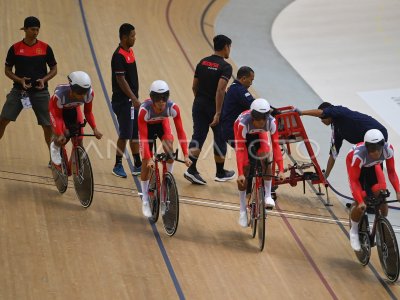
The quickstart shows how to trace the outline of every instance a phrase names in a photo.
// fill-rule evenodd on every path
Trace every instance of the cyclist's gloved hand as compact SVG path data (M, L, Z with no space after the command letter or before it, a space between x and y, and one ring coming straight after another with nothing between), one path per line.
M94 134L97 139L101 139L103 135L97 128L94 128L93 131Z
M56 137L56 139L57 143L63 145L67 142L67 141L66 137L62 134Z
M237 182L239 186L244 186L245 182L245 177L244 175L240 175L239 177L238 175Z
M155 164L153 160L151 159L150 159L147 164L147 168L155 169L153 168L155 168Z
M284 174L282 171L279 171L278 174L279 180L282 181L285 179Z
M189 167L192 165L192 161L190 160L188 156L185 156L184 158L185 164L188 168Z

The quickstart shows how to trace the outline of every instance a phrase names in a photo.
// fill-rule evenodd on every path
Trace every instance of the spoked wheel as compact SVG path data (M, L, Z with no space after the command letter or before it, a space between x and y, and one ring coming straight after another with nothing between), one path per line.
M381 265L388 279L392 282L398 281L399 273L399 251L397 242L395 234L391 225L389 221L381 215L377 221L377 237L376 237L378 253Z
M169 236L173 236L175 234L178 227L179 217L179 198L178 191L176 185L175 179L171 173L167 172L163 181L163 185L161 193L163 198L160 204L161 208L161 212L164 228L166 232Z
M152 213L152 215L149 219L151 223L156 223L158 219L159 213L159 208L160 202L159 204L160 199L158 183L158 182L155 170L151 170L149 185L148 191L150 208Z
M94 190L94 186L93 175L90 161L88 155L83 147L77 146L74 152L72 160L73 180L76 194L81 204L84 208L88 208L92 202Z
M53 178L55 182L55 184L58 190L61 194L65 192L67 188L68 184L68 171L67 167L68 163L68 159L65 148L61 147L60 152L62 160L61 159L61 164L60 166L56 166L52 163L51 162L51 167Z
M259 248L261 252L264 248L265 242L265 213L264 194L264 190L261 186L257 191L258 193L258 207L257 218L258 236Z
M369 228L368 219L367 215L364 215L361 220L359 224L359 237L361 249L360 251L354 251L358 259L363 266L367 265L370 259L371 251L371 247L369 233Z

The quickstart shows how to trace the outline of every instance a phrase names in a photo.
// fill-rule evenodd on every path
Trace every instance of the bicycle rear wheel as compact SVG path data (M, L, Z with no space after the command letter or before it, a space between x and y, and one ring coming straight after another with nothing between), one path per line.
M61 157L62 158L60 167L56 167L52 162L51 164L51 168L54 181L57 188L60 193L63 194L66 190L68 186L68 169L67 167L68 163L68 159L65 148L61 147L60 151Z
M258 207L259 209L257 213L257 226L259 247L260 251L263 251L265 243L265 218L266 218L265 214L264 193L264 188L260 187L257 192Z
M88 208L92 202L94 190L94 183L92 169L90 161L88 155L83 147L77 146L73 154L72 162L73 176L73 180L76 194L81 204L84 208Z
M358 259L363 266L367 265L370 259L371 251L371 247L369 233L369 227L368 218L366 214L364 214L359 224L359 237L361 249L360 251L354 251Z
M160 204L161 206L161 211L164 228L166 232L169 236L173 236L175 234L178 227L179 217L179 198L178 191L176 185L175 179L171 173L167 172L164 179L161 193L163 198Z
M395 234L391 225L389 221L384 217L380 216L377 221L377 238L376 236L378 254L380 261L382 267L388 279L392 282L398 281L399 273L399 251L397 242Z
M150 207L152 214L152 215L149 219L151 223L156 223L158 219L159 214L159 210L160 202L159 204L160 199L158 183L158 182L155 170L151 170L148 192L149 198Z

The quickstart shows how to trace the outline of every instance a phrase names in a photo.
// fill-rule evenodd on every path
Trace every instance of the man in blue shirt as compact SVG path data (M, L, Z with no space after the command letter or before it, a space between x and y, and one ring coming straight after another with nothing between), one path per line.
M344 139L345 140L352 144L363 142L364 136L367 131L371 129L377 129L383 133L386 142L388 139L388 134L386 128L376 120L370 116L356 111L354 111L342 106L335 106L327 102L323 102L317 109L301 111L297 109L294 109L301 115L305 115L319 117L324 124L328 126L331 125L332 131L330 153L325 174L326 179L329 175L335 163L335 160L339 152Z
M249 87L251 86L254 79L254 71L250 67L246 66L242 66L237 73L237 78L232 84L229 88L226 94L224 99L221 117L221 128L223 135L224 139L230 146L234 147L234 135L233 126L235 121L240 114L244 111L250 109L250 106L254 99L254 98L248 90ZM226 153L226 148L220 150L224 156Z

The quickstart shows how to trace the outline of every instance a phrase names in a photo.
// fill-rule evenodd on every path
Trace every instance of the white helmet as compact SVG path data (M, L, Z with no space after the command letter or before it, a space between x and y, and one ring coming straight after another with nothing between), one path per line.
M167 83L165 81L161 80L157 80L153 82L150 87L150 96L152 100L156 102L161 100L168 101L169 95L169 87Z
M169 87L167 83L165 81L161 80L157 80L153 82L150 87L150 93L154 92L155 93L162 94L168 92L169 92Z
M269 113L270 109L270 105L267 100L262 98L257 98L259 99L255 99L251 104L250 109L252 111L256 111L260 113L265 113L263 114Z
M68 79L72 89L73 90L81 94L82 94L88 91L91 87L91 80L88 74L82 71L75 71L68 75Z
M367 131L364 136L364 142L372 144L376 144L380 142L384 141L384 137L380 130L376 129L371 129Z
M365 133L364 138L365 146L367 147L368 151L374 151L379 150L383 147L385 143L385 139L381 131L377 129L370 129Z

